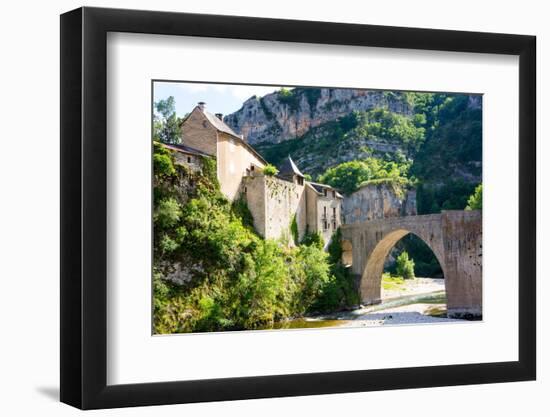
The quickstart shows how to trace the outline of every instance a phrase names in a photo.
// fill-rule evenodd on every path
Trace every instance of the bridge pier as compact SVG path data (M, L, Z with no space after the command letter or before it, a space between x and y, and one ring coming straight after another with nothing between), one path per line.
M351 271L358 281L358 287L363 304L368 305L381 303L381 278L386 257L397 242L408 233L413 233L423 240L433 251L444 272L447 301L448 317L472 318L481 317L482 311L482 219L480 211L445 211L439 214L401 217L375 220L359 223L342 225L342 238L345 243L345 255L347 263L351 262Z

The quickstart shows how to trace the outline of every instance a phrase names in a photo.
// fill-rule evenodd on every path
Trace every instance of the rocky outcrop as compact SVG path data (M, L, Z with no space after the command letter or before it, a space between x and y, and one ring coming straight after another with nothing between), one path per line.
M342 206L342 211L345 224L349 224L363 222L378 219L416 215L416 190L402 190L391 184L381 183L383 184L372 184L364 186L350 195L345 197Z
M252 144L269 143L277 143L302 136L311 129L327 122L333 121L354 111L365 111L375 108L384 107L395 113L411 115L413 110L403 93L353 89L317 88L296 88L291 90L281 90L262 97L253 96L243 103L242 108L236 112L226 116L223 121L239 134L243 134L247 141Z

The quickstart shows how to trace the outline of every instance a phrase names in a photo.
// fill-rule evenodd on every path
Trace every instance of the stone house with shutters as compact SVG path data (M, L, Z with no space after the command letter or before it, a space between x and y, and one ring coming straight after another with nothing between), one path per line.
M292 245L301 241L307 232L319 232L327 246L333 234L341 224L342 213L341 209L343 198L335 189L327 185L307 181L290 156L282 164L277 175L266 175L263 171L268 163L246 140L244 136L238 134L225 124L221 114L212 114L207 111L204 102L200 102L181 123L181 144L164 145L174 152L176 162L195 170L200 169L200 162L202 157L216 158L217 175L222 193L231 201L242 199L246 202L254 220L254 228L263 238L282 239Z

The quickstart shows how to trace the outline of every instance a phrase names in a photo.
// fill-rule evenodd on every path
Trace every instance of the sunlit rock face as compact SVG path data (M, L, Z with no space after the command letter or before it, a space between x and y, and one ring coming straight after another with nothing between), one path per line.
M365 111L375 108L386 108L393 112L408 115L412 114L412 108L401 93L351 89L315 88L297 88L286 96L280 92L275 92L262 97L253 96L244 102L242 108L236 112L226 116L223 121L239 134L243 134L249 143L253 144L266 143L276 143L302 136L311 129L329 121L333 121L354 111Z
M355 192L344 198L342 209L344 223L348 224L379 219L417 215L416 202L416 191L399 189L390 184L381 183L383 184L373 184L362 187Z

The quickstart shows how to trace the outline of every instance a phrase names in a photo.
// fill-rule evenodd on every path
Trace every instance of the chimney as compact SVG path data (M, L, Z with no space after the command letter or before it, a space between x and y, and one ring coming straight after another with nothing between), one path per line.
M221 121L223 121L223 114L221 113L216 113L215 116Z
M198 106L200 109L200 110L204 111L206 106L206 103L202 101L200 102L198 102Z

